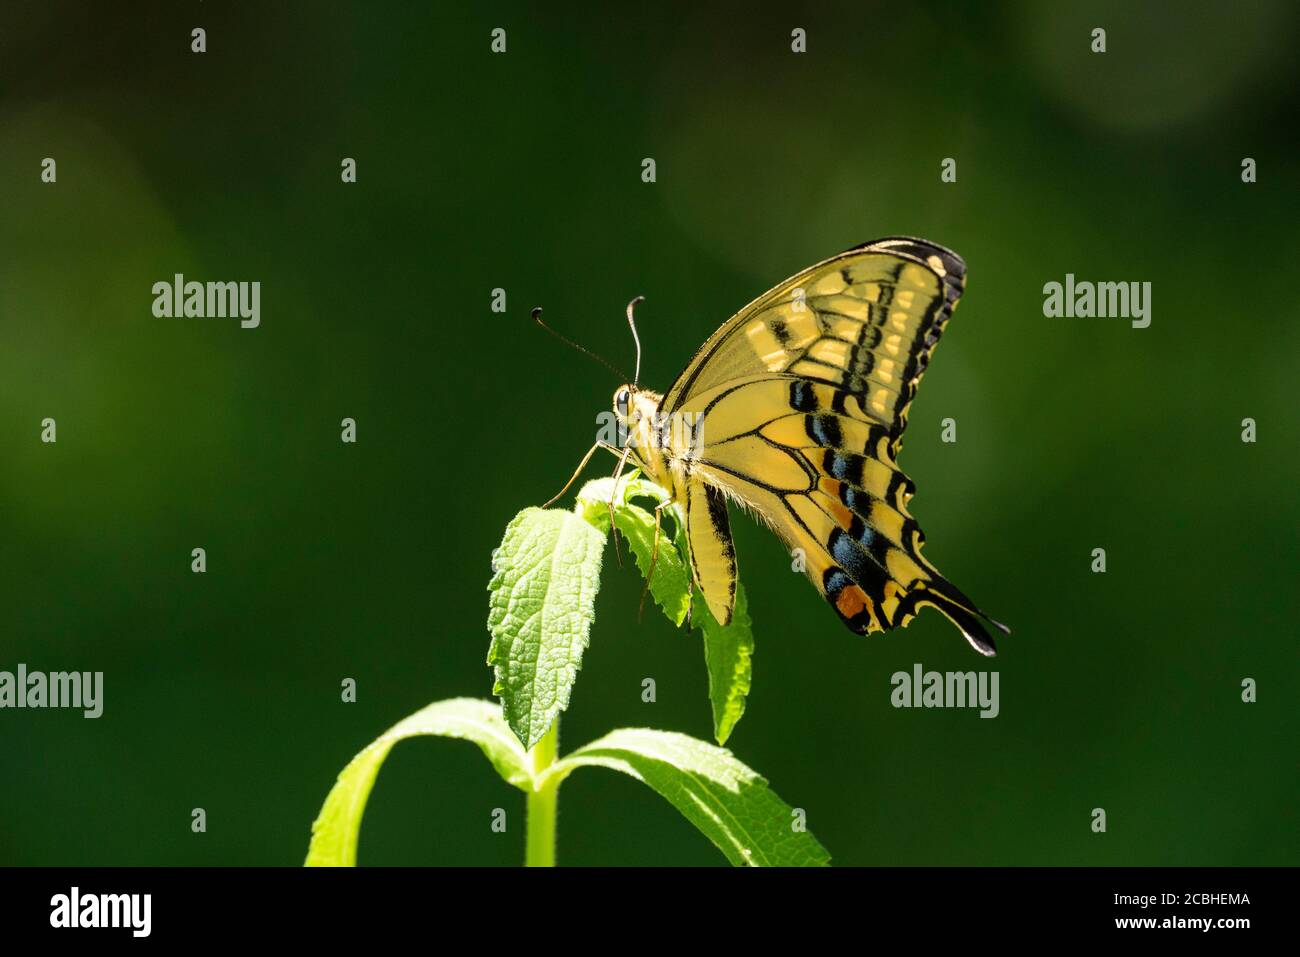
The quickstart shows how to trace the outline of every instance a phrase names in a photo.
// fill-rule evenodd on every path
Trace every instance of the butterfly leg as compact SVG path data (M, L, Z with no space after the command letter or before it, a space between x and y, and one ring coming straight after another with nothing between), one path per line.
M598 441L586 453L570 478L561 489L561 490L540 507L544 509L549 507L562 496L578 477L587 464L597 448L601 447L602 443Z
M682 556L685 560L690 570L686 576L688 601L685 622L688 631L694 627L693 620L693 608L695 588L695 579L692 562L690 556L691 545L688 536L682 536L686 553Z
M622 567L621 553L618 541L618 536L614 532L615 504L614 496L617 492L617 482L631 452L630 444L623 449L612 477L614 481L614 488L608 503L611 534L614 541L616 556L620 567Z
M602 448L611 452L617 456L621 455L621 450L605 441L599 439L585 454L569 480L554 496L541 506L541 508L548 508L564 494L577 478L590 460L597 448Z
M638 608L638 622L641 618L646 597L649 592L657 562L657 556L661 531L661 520L662 510L671 504L671 500L666 500L654 508L655 524L655 531L653 541L651 561L646 576L645 585L642 592Z

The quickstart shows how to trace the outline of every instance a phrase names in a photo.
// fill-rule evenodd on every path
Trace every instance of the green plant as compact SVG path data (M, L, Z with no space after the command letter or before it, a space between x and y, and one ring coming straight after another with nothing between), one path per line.
M377 773L394 743L419 734L458 738L475 742L503 779L527 794L526 865L554 865L558 792L563 780L580 767L601 767L627 773L663 796L718 847L733 865L824 865L830 856L761 777L721 747L680 734L647 729L621 729L561 757L558 752L559 714L565 709L588 641L606 538L612 525L628 544L643 575L654 569L647 586L655 602L677 627L690 615L702 632L716 740L722 745L742 716L750 685L753 635L742 588L731 625L720 627L700 601L691 608L685 535L664 490L633 473L623 478L591 481L579 492L574 510L526 508L511 521L493 560L488 627L492 637L488 657L501 703L462 698L434 703L395 725L359 753L340 774L313 826L307 865L354 865L361 818ZM650 500L667 519L656 542L656 514L635 500Z

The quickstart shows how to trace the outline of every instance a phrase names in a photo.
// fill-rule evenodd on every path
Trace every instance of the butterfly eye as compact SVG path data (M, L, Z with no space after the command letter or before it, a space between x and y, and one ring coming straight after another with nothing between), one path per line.
M630 396L629 390L625 389L620 389L615 396L615 410L619 418L626 419L628 415Z

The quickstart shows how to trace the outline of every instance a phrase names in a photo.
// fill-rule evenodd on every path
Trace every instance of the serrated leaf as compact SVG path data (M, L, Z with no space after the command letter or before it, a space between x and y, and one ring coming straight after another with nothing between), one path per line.
M367 800L378 772L391 749L398 741L417 735L433 735L468 740L478 745L504 780L525 791L532 790L533 780L527 756L502 718L500 706L495 702L464 698L436 702L398 723L357 754L339 775L314 822L306 866L355 866L359 831Z
M717 846L734 866L819 866L828 864L831 856L809 831L796 829L795 811L771 790L766 780L734 757L730 752L682 734L642 729L624 729L613 732L563 758L546 773L563 778L580 766L601 766L625 773L644 783L664 797Z
M731 623L723 627L716 620L702 600L694 612L702 632L706 664L709 676L709 694L711 702L715 737L719 744L724 744L745 711L747 696L751 688L754 639L745 590L738 581L735 605Z
M572 512L531 508L521 512L508 524L501 547L494 554L494 576L489 584L490 600L488 627L492 637L487 662L494 667L494 693L501 697L505 720L527 750L532 748L566 707L587 645L599 583L604 533Z

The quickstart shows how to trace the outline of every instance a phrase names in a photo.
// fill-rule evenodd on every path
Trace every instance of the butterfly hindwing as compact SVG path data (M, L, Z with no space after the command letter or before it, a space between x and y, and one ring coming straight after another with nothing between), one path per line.
M864 634L905 626L924 604L936 607L956 623L973 647L987 655L996 647L976 608L920 554L925 537L905 506L913 485L902 472L847 448L808 444L787 446L757 434L716 446L706 446L696 474L723 487L765 521L798 559L807 575L849 629ZM736 466L738 458L756 475L745 477Z

